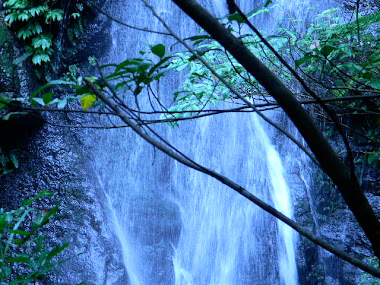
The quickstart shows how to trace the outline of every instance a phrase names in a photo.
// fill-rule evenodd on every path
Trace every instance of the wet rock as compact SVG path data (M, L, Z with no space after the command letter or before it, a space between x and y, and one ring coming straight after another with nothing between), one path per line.
M182 227L181 216L179 208L175 203L166 199L154 196L140 196L131 197L129 212L130 228L128 230L132 235L141 245L141 250L144 260L148 259L154 261L149 265L145 263L143 271L145 272L144 276L149 276L148 284L171 284L174 275L172 259L173 253L173 249L178 242ZM172 271L172 275L167 273Z
M119 242L112 231L108 227L109 223L107 215L102 211L104 198L95 174L91 168L89 147L83 144L82 130L77 130L58 127L51 124L42 124L43 121L65 124L69 124L69 119L65 114L53 113L44 113L43 118L34 114L26 116L13 116L9 121L0 122L0 143L3 148L17 148L17 158L19 162L19 168L0 178L0 207L7 209L17 208L22 200L30 198L45 188L58 193L53 199L45 199L36 203L35 207L40 210L51 207L58 201L61 201L60 216L57 220L47 225L45 231L49 245L53 247L68 241L71 245L59 256L60 260L73 257L55 269L42 283L47 284L77 284L81 282L88 284L128 284L128 276L123 263L122 253ZM24 61L17 69L17 81L10 75L12 70L5 70L10 67L15 54L10 52L16 45L11 37L7 38L10 42L3 43L4 24L0 18L0 76L0 92L8 92L9 88L16 92L16 96L28 96L38 84L33 70ZM74 119L83 122L82 118L78 116ZM8 56L6 64L4 55Z

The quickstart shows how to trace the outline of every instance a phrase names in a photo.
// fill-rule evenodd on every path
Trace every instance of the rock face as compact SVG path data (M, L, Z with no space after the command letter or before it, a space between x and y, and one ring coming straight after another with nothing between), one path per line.
M312 167L306 174L305 185L305 194L298 193L295 202L295 216L297 221L348 253L359 258L370 257L373 255L370 244L353 215L349 210L339 192L322 171L316 167ZM304 279L301 284L370 284L371 278L366 276L364 272L311 243L307 239L301 238L299 259L301 259L299 264L304 264ZM356 165L356 171L368 199L378 216L380 216L380 211L379 207L380 197L378 175L378 168L371 166L366 162L362 161ZM339 151L343 152L344 146L336 143L334 147ZM361 149L354 143L350 146L354 149ZM333 137L332 140L337 142L338 138ZM310 181L309 185L306 181Z
M12 84L14 80L13 75L14 75L12 67L12 58L14 53L14 49L12 44L13 40L12 36L0 15L0 88L1 92L11 92L13 88Z
M123 266L120 246L112 231L108 228L109 222L101 204L104 200L94 173L90 167L90 147L83 144L83 134L81 130L57 127L54 123L68 124L74 121L79 122L82 118L67 115L63 113L43 113L42 116L31 113L27 115L13 116L7 121L0 121L0 147L5 153L14 151L19 162L19 168L0 178L0 207L7 209L17 208L22 200L32 197L45 188L58 193L52 200L36 202L36 207L42 209L54 205L57 201L61 201L60 212L60 217L46 227L47 239L52 247L60 243L69 242L70 245L61 256L62 260L72 256L73 258L63 264L48 278L42 281L43 284L77 284L81 282L88 284L128 284L128 275ZM22 54L19 44L0 18L0 94L24 96L35 90L38 83L34 70L26 60L17 67L12 64L13 60ZM88 49L86 54L84 45L91 42L96 43L96 51L101 53L107 47L98 39L107 39L107 28L109 24L106 19L99 17L92 17L87 32L84 36L87 40L82 44L80 49L70 49L74 56L79 53L84 62L91 55L96 55L93 49ZM2 112L9 112L13 110L4 108Z
M310 186L311 200L300 200L297 207L296 216L298 221L312 229L317 233L333 244L338 246L345 251L355 256L360 257L370 256L373 254L370 245L363 232L337 191L330 183L320 170L314 169L313 174L314 178ZM324 250L319 248L305 239L301 239L301 244L300 251L302 251L306 269L305 284L361 284L359 281L366 278L363 272L348 263L343 261ZM380 196L368 193L367 197L377 213L380 213L379 208ZM313 214L310 210L310 206L316 210Z
M182 226L181 215L178 207L175 203L163 198L158 198L154 196L146 196L140 195L131 198L132 202L129 209L129 216L132 221L139 221L132 224L131 229L133 239L138 240L142 247L142 258L155 261L150 264L146 264L144 269L149 277L149 284L172 284L175 272L167 273L173 270L172 265L173 248L177 245Z
M56 191L57 195L52 202L61 201L61 217L47 228L49 243L53 246L58 243L70 242L70 247L65 251L64 258L70 257L74 258L60 266L57 271L49 280L47 284L76 284L84 281L88 284L103 284L98 281L104 279L114 281L108 284L127 284L127 275L121 262L119 246L108 226L106 214L100 211L102 198L98 191L97 183L91 176L91 171L87 168L88 160L84 147L74 132L45 125L33 137L18 145L19 149L20 168L12 173L5 176L1 181L1 193L0 204L13 208L22 200L32 196L44 189ZM51 206L51 202L38 203L39 207L43 208ZM82 255L75 257L79 253L83 253Z
M277 143L276 147L282 156L284 167L287 171L287 181L293 193L294 213L294 219L303 226L325 238L326 240L353 255L360 258L373 255L370 245L363 232L353 215L348 209L341 195L325 174L315 166L307 163L307 159L301 157L292 157L288 155L289 149L285 148L282 143ZM323 285L370 284L374 279L359 269L320 248L305 238L300 237L298 244L297 261L299 280L299 284L316 285ZM363 160L356 165L356 171L368 199L375 211L380 218L380 197L378 168L370 165ZM288 120L280 116L277 120L280 126L297 137L298 135L294 130ZM339 143L339 136L333 136L331 140L338 152L343 152L344 146ZM350 148L358 150L363 146L353 144ZM276 141L277 134L273 134L272 141Z

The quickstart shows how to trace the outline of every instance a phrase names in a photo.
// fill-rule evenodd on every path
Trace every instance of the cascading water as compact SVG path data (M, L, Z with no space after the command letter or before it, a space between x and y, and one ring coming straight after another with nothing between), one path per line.
M296 236L292 230L234 192L215 180L169 159L128 130L108 130L102 133L94 165L106 198L104 206L113 222L113 227L122 247L124 261L131 285L156 284L175 284L179 285L198 284L281 284L292 285L298 283L296 260ZM155 128L178 148L199 163L215 170L232 179L286 215L292 218L292 196L287 185L280 157L270 139L273 134L255 115L229 114L181 124L179 128L172 130L165 126ZM110 61L117 62L133 56L147 45L166 41L155 35L122 29L115 24L113 31L114 48L110 56ZM169 1L150 1L157 11L164 16L179 34L186 35L196 34L199 30ZM147 27L146 19L152 19L152 14L138 1L125 1L111 7L110 11L126 22L142 27ZM178 84L176 77L172 75L160 84L160 96L169 98ZM223 2L215 0L203 3L220 16L227 13ZM241 5L247 11L258 5L249 1L241 1ZM149 28L163 30L154 20L150 20ZM142 98L140 105L150 104ZM291 143L285 140L282 145Z
M179 190L177 195L182 214L183 226L180 239L173 259L177 284L297 284L297 272L294 249L294 235L290 229L279 223L277 230L273 219L232 191L211 178L205 178L203 174L191 171L184 179L173 181L174 187ZM256 116L231 115L215 119L207 119L198 124L193 137L185 139L198 147L192 152L194 159L204 165L217 166L216 170L228 176L242 185L267 202L272 199L276 208L291 217L292 215L290 194L284 178L281 162L278 154L270 143L268 137ZM174 170L174 175L179 176L184 170L178 165ZM277 255L279 259L279 265L272 260ZM205 140L213 131L214 135L209 140Z

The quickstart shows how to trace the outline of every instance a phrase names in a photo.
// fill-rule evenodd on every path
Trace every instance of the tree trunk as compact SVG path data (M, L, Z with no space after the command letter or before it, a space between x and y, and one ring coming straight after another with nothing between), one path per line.
M356 177L351 175L350 168L343 163L316 125L311 117L297 100L292 92L283 84L279 78L275 75L244 46L243 42L235 37L209 13L194 0L173 0L179 7L204 29L228 51L232 54L235 58L267 91L279 104L295 125L309 146L324 171L331 179L335 183L348 206L352 212L368 238L377 257L380 258L380 223L360 186Z

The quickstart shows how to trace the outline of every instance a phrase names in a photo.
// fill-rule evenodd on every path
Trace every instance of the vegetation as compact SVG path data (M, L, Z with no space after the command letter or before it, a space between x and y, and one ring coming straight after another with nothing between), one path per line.
M361 124L358 129L352 129L345 125L348 136L352 137L356 143L370 145L365 151L360 153L356 158L362 160L361 156L365 156L369 163L375 166L379 160L379 122L376 103L372 100L367 100L366 94L378 94L380 87L379 83L380 55L377 46L379 31L375 24L380 23L380 12L358 18L359 30L357 30L354 23L347 24L343 19L337 16L338 9L334 8L322 12L307 30L305 35L298 32L301 28L302 23L296 19L292 19L292 30L281 26L275 34L266 36L270 45L286 59L293 60L295 68L302 74L305 81L311 86L318 90L318 94L322 99L341 98L348 98L355 95L363 96L363 100L359 97L354 101L336 101L333 105L337 116L347 120L365 117L366 124ZM190 52L176 54L168 67L179 71L186 68L188 72L185 79L180 88L175 94L175 104L167 110L174 113L162 116L166 118L178 118L191 115L190 111L201 111L210 103L215 104L235 99L228 88L220 81ZM194 49L227 82L248 98L254 98L257 103L274 103L263 88L219 43L205 35L187 39L193 42ZM301 86L294 84L296 78L283 66L278 58L265 46L257 35L251 34L236 34L237 29L230 25L229 29L242 39L246 46L280 78L292 87L292 91L298 95L301 100L313 99L308 93L299 93ZM331 119L318 112L322 117L322 121L333 123Z
M13 169L17 168L19 167L19 163L17 157L15 153L18 151L14 150L12 151L8 154L4 153L0 147L0 177L13 171Z
M379 278L375 278L371 275L367 273L364 273L362 278L360 280L360 285L378 285L380 284L380 280ZM376 268L379 268L379 262L376 257L371 257L367 259L370 265Z
M39 280L64 261L56 258L68 245L68 242L53 248L49 248L45 240L46 234L43 233L43 227L57 217L57 213L59 208L59 204L50 209L39 211L31 206L40 199L46 197L52 197L55 193L48 191L43 191L33 198L22 202L22 206L16 210L8 211L4 211L4 209L0 209L0 284L21 285L26 285Z
M331 179L336 185L340 193L366 234L371 243L376 256L380 257L379 236L380 224L373 210L363 192L355 174L355 168L349 142L333 112L325 105L323 101L306 83L284 59L279 53L274 50L255 28L249 22L245 17L246 24L254 31L298 81L306 92L313 97L333 121L335 126L337 127L346 147L348 159L348 164L340 159L335 151L323 135L308 113L301 106L300 102L295 98L295 94L287 87L254 55L235 37L234 37L209 14L199 5L194 1L189 0L184 3L180 1L173 1L199 24L226 49L244 66L251 75L255 77L258 81L278 103L293 122L300 132L323 170ZM245 16L236 5L236 9L244 19ZM233 92L246 103L248 102L236 92ZM346 256L345 258L342 253L341 257L348 261L351 259ZM330 249L337 254L337 251ZM327 245L322 247L327 249ZM306 231L303 235L307 236ZM312 240L311 236L307 237ZM314 240L317 244L322 245ZM286 224L290 225L290 221ZM376 275L380 275L379 271Z
M58 47L54 41L57 40L58 33L57 32L53 34L52 32L57 30L56 26L65 19L67 22L71 19L78 19L83 8L83 4L79 3L79 2L75 4L75 10L67 15L63 9L59 7L57 1L48 1L10 0L4 1L5 13L5 21L14 29L18 39L24 41L25 53L15 62L19 62L31 56L32 63L35 65L40 65L51 61L51 57Z
M182 40L168 27L169 33L186 47L185 51L167 53L168 48L160 43L140 52L141 57L99 66L93 57L89 62L98 68L98 75L90 77L83 76L77 66L71 66L66 76L49 82L31 94L29 98L0 95L0 109L11 106L19 108L7 114L5 120L28 110L48 111L54 109L68 111L77 107L69 102L79 101L81 108L76 110L89 116L118 116L126 125L118 125L111 119L111 124L104 126L105 120L93 127L110 128L128 126L149 142L183 164L212 176L283 221L313 241L355 265L375 275L380 274L322 240L279 213L234 182L178 153L174 153L172 146L165 146L148 133L155 133L148 125L156 123L168 123L174 127L181 121L228 112L256 112L300 146L302 145L263 114L266 110L282 107L295 124L310 147L311 151L303 148L315 163L321 167L337 186L371 242L376 256L380 256L378 239L379 223L362 190L355 175L355 163L366 161L374 167L379 167L379 115L377 106L380 90L380 56L377 46L379 34L380 12L364 16L357 15L354 21L346 22L339 16L336 9L327 10L318 16L304 34L299 32L299 19L292 19L290 28L283 25L273 35L260 35L236 7L237 13L220 20L224 26L219 25L200 8L190 1L175 1L208 32ZM28 1L7 0L6 21L17 24L17 36L25 42L27 52L24 56L32 56L32 63L37 64L49 61L53 46L53 35L41 28L63 20L63 12L57 8L50 10L42 6L30 7ZM171 105L164 105L153 88L168 73L182 70L186 72L183 82L175 93ZM308 104L319 120L328 121L330 134L342 137L345 143L344 158L338 156L309 115L301 108L301 104ZM249 13L249 18L269 11L271 1L267 1L264 6ZM65 94L54 92L57 85L71 87L75 90ZM147 96L152 103L153 111L140 104L142 96ZM364 145L364 151L357 152L350 147L349 142ZM243 32L242 26L249 24L251 32ZM11 158L3 166L3 170L11 162L17 167ZM245 49L239 46L240 40L244 43ZM154 116L146 120L147 113ZM215 111L210 108L219 104ZM201 21L196 15L203 15ZM72 18L80 16L73 13Z

